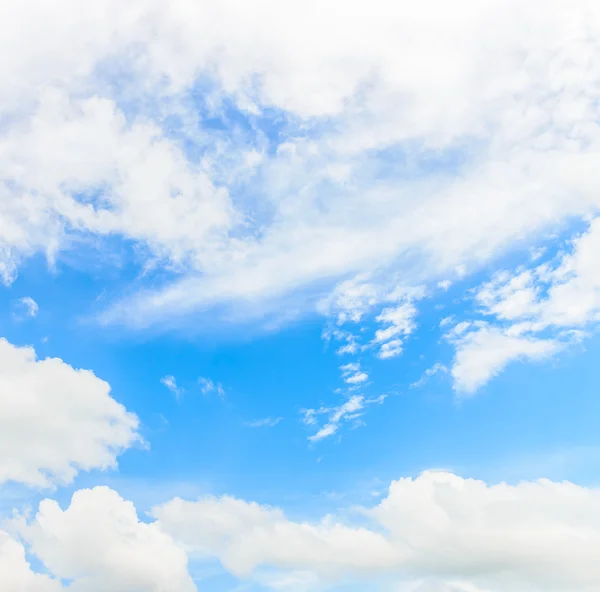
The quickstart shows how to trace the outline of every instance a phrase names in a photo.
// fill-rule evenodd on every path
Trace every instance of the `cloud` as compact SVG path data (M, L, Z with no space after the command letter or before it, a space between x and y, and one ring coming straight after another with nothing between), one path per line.
M0 461L0 482L14 481L33 486L49 487L53 484L70 483L79 471L114 468L118 454L141 440L138 431L139 419L110 396L110 385L87 370L75 369L57 357L38 360L32 348L15 346L0 338Z
M61 0L60 13L67 15L45 38L37 34L54 15L41 1L0 14L2 53L17 57L0 70L0 113L6 125L0 144L0 157L6 181L0 189L0 274L4 282L13 281L23 259L43 252L51 264L66 250L93 243L104 253L112 236L133 245L140 267L168 270L164 284L145 277L111 303L100 319L140 327L167 322L209 308L251 312L284 312L284 303L294 298L299 311L311 310L334 286L351 278L396 273L407 286L452 281L462 268L468 274L519 241L534 244L542 231L597 209L597 102L599 10L595 2L582 0L574 11L564 4L461 0L452 4L437 0L407 6L378 0L367 9L335 1L318 7L319 19L311 17L318 4L289 0L276 7L261 0L243 8L229 0L219 4L178 0L160 6L150 0L136 0L131 7L109 0L86 13L72 0ZM338 317L357 319L378 295L360 281L341 298ZM386 13L384 27L376 18Z
M311 521L291 520L281 509L227 496L205 496L192 502L177 498L152 508L153 522L140 522L134 506L106 486L76 491L65 511L50 498L41 502L37 514L31 518L16 516L0 534L0 575L6 592L62 592L67 589L59 580L69 581L68 590L76 592L196 591L188 572L186 552L194 562L216 559L234 576L278 589L306 592L348 583L370 587L382 584L399 592L594 592L600 585L600 571L597 560L600 542L600 489L546 480L491 484L441 471L428 471L415 478L402 478L391 483L385 497L374 506L357 508ZM45 566L47 573L37 573L27 561L28 555Z
M600 584L600 571L596 559L600 537L599 509L600 491L564 482L558 483L547 480L493 485L443 472L426 472L414 479L405 478L392 482L386 497L374 507L360 509L361 527L331 515L316 522L299 522L288 519L281 510L229 497L207 497L192 502L176 499L152 510L162 528L200 557L217 557L229 571L240 577L251 577L254 571L266 567L289 572L313 573L323 582L363 582L365 586L385 576L406 582L398 590L420 592L484 592L528 591L593 592Z
M178 387L175 377L171 375L166 375L160 379L161 384L162 384L174 394L177 399L180 398L184 391L182 388Z
M309 409L303 410L304 420L305 424L310 426L317 424L317 416L324 415L328 416L327 422L314 434L307 439L312 442L316 442L331 436L337 433L342 422L355 421L362 415L365 408L370 405L383 403L385 399L385 395L375 398L367 399L362 395L353 395L340 406L331 408Z
M30 297L22 297L16 301L13 313L14 318L18 320L24 317L33 318L37 316L39 309L38 304Z
M411 301L407 301L395 307L386 308L376 317L376 321L387 326L383 329L379 329L375 332L375 336L372 343L379 346L378 358L382 359L388 359L400 355L403 350L403 339L412 333L416 327L414 319L417 314L417 309Z
M349 363L339 367L342 372L342 377L346 383L354 386L359 385L367 381L369 377L367 373L361 371L359 363Z
M210 379L203 377L199 377L198 382L200 385L202 394L206 395L207 394L214 392L220 397L223 398L225 395L225 391L221 384L222 383L215 383Z
M600 218L595 218L590 223L588 229L569 242L567 249L559 253L554 261L550 260L530 268L521 267L513 271L498 271L491 280L479 286L475 292L475 302L487 320L466 321L456 324L446 335L456 345L456 354L452 370L456 390L472 393L504 369L508 363L516 359L540 360L548 358L575 342L579 342L584 332L595 325L600 318L600 266L595 255L600 247Z
M322 333L322 338L328 343L333 340L345 342L343 345L339 346L336 350L336 355L355 354L362 348L359 345L357 336L348 331L335 327L328 326Z
M600 320L600 282L599 278L600 266L596 259L595 254L600 246L600 218L594 218L585 232L577 236L571 241L568 250L560 254L558 261L554 266L551 262L543 263L531 269L520 269L515 272L499 272L492 281L482 285L476 295L476 299L486 313L503 320L530 324L521 326L533 332L539 332L549 327L557 329L568 328L581 328Z
M48 499L41 501L38 512L30 523L22 519L12 522L21 538L26 542L29 552L42 562L55 577L72 582L63 589L72 592L195 592L196 588L187 570L187 557L184 551L154 523L149 524L139 521L133 504L124 500L114 491L106 487L75 491L68 509L62 510L55 501ZM9 580L27 577L34 583L32 588L9 588L6 592L20 592L25 589L32 592L63 591L62 586L43 575L32 575L24 569L21 557L24 548L9 539L8 549L0 548L0 567L7 551L20 559L16 565L5 566L10 578L3 580L4 591Z
M63 592L64 588L59 581L44 574L35 573L26 559L26 551L22 544L0 529L0 578L4 592Z
M388 327L376 331L374 341L376 343L386 342L392 338L402 335L408 335L413 331L415 326L414 321L417 311L412 303L408 302L396 307L384 309L376 318L379 323L388 325Z
M444 365L440 363L435 363L432 367L425 370L422 377L417 381L411 384L409 388L418 388L424 386L428 382L430 378L439 373L448 373L448 368Z
M497 328L485 326L468 332L455 341L456 352L451 371L455 390L460 394L472 394L492 378L500 373L511 362L518 360L538 361L550 358L562 348L561 344L551 339L537 339L529 336L513 335L506 331Z
M249 427L255 428L266 427L273 427L280 423L284 419L281 417L268 417L245 423Z

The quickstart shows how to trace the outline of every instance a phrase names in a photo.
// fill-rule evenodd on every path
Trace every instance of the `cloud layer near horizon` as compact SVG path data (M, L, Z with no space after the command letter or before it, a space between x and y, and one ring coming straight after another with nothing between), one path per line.
M63 510L53 500L43 500L34 518L14 518L6 527L14 534L0 533L0 574L8 592L62 592L62 584L53 577L73 581L63 589L78 592L196 590L187 571L186 549L193 563L217 558L227 570L243 580L270 582L273 589L306 591L331 588L350 581L386 586L396 584L399 590L448 592L593 591L600 585L600 572L596 558L600 550L600 494L599 490L546 480L492 485L446 472L434 471L392 482L386 496L373 507L356 507L344 516L328 515L316 522L291 521L282 510L230 497L204 497L192 502L176 498L153 509L154 522L140 522L132 505L106 486L75 492L67 509ZM48 568L50 575L35 574L25 561L25 549Z

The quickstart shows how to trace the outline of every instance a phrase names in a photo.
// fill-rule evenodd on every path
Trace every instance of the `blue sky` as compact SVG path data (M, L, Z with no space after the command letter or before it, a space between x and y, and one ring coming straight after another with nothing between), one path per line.
M567 4L427 0L423 3L205 2L136 0L128 6L105 0L85 9L70 0L52 8L33 0L22 8L0 8L0 52L11 57L0 69L0 564L6 592L386 591L390 592L592 592L599 587L600 506L598 414L600 289L598 200L600 11L591 0Z

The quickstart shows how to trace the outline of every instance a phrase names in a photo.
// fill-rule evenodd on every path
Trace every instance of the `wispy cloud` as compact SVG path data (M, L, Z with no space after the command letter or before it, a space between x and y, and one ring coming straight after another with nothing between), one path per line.
M225 390L220 382L215 382L209 378L203 377L198 377L198 383L200 386L202 394L206 395L212 393L216 393L219 397L223 398L225 395Z
M160 379L160 382L170 391L175 395L176 399L178 399L184 394L184 389L178 386L176 379L173 375L166 375Z
M419 380L411 384L409 388L417 388L421 387L427 383L431 377L439 373L448 373L448 368L444 364L440 363L435 363L432 367L427 369Z
M13 310L12 312L14 320L21 320L27 318L35 318L39 311L39 306L33 298L26 296L14 301L12 306Z
M376 404L380 404L384 402L386 395L382 395L378 397L367 399L362 395L354 395L338 407L313 409L308 409L302 410L304 423L309 426L316 425L318 416L323 415L328 415L328 421L313 435L309 436L309 441L316 442L331 436L337 433L341 424L350 421L357 421L363 414L363 410L368 406Z
M267 427L273 427L279 424L283 419L282 417L268 417L249 422L245 422L248 427L256 428Z

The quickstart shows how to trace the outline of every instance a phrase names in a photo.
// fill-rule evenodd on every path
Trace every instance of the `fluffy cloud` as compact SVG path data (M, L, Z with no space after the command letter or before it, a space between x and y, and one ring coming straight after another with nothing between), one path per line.
M316 574L323 581L371 581L386 576L407 581L398 590L420 592L540 592L549 590L591 592L600 586L600 571L596 558L600 550L600 491L562 482L541 481L492 485L442 472L427 472L415 479L401 479L392 483L386 497L376 506L360 510L361 516L371 521L368 526L354 526L331 515L316 524L291 521L279 510L232 498L206 498L193 502L176 499L152 511L163 528L200 556L218 557L225 567L237 575L247 577L260 566Z
M279 509L230 497L204 497L192 502L176 498L153 509L154 522L140 522L133 505L106 487L77 491L64 511L53 500L44 500L33 519L16 518L7 526L13 535L0 531L0 576L7 592L64 592L59 579L71 581L67 589L73 592L145 592L196 591L188 572L185 548L194 561L216 558L236 577L255 580L271 588L301 592L324 589L348 582L361 583L371 589L392 589L402 592L594 592L600 585L600 571L597 560L600 547L600 490L546 480L508 484L490 484L445 472L429 471L416 478L405 478L392 482L386 495L376 506L355 508L343 516L329 515L316 522L292 521ZM26 552L46 566L48 574L36 573L26 561Z
M63 511L54 500L42 500L37 514L30 523L14 521L13 526L18 526L19 534L27 543L29 552L36 556L55 577L72 582L65 589L74 592L195 592L196 588L187 570L187 556L168 535L160 531L156 524L147 524L139 521L133 504L122 499L116 492L104 487L89 490L79 490L73 496L69 507ZM32 573L24 561L24 546L0 532L0 574L4 568L3 591L8 584L7 592L59 592L64 588L47 576Z
M60 582L47 575L33 572L27 560L25 549L21 543L13 538L7 533L0 529L0 578L4 592L63 592L64 589Z
M87 370L78 370L57 358L37 359L35 352L31 347L17 347L0 338L0 463L0 482L14 481L34 486L45 486L70 482L79 471L115 467L117 455L140 439L137 431L139 420L110 396L110 385Z

